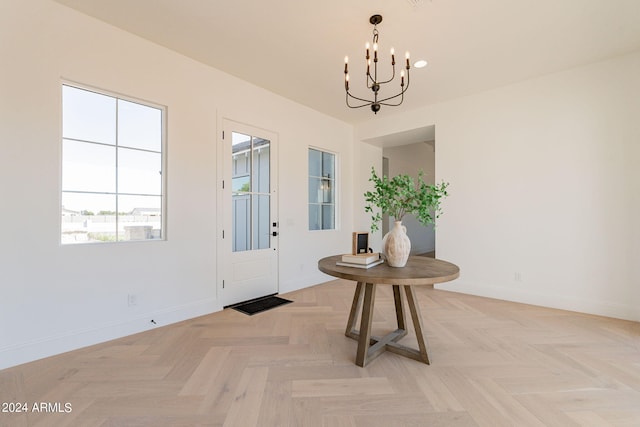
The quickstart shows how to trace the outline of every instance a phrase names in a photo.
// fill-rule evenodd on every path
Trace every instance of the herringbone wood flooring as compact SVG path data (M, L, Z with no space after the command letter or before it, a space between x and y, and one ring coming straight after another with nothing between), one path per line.
M355 283L339 280L284 295L295 302L251 317L231 309L43 360L0 371L0 402L47 402L73 405L70 413L0 414L0 426L383 426L640 426L640 324L423 288L416 288L430 348L431 366L387 352L363 369L353 365L357 342L343 336ZM380 334L395 329L394 305L390 287L380 286L377 295L373 331ZM411 333L401 342L416 345Z

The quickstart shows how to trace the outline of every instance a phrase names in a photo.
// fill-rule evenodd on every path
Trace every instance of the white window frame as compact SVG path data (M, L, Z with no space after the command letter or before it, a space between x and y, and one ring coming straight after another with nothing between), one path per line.
M59 190L59 223L60 227L58 235L60 245L65 246L89 245L114 243L118 244L167 241L167 111L167 107L164 105L102 89L68 80L61 80L60 89L60 144L59 157L60 161ZM150 196L142 193L127 193L119 192L117 185L114 193L107 193L116 196L116 209L115 220L116 240L107 242L101 241L93 241L73 243L62 241L63 230L62 225L62 218L64 209L63 202L63 193L106 194L102 192L80 191L66 191L63 187L63 170L64 158L63 145L65 139L91 144L95 144L95 142L69 138L65 138L63 126L64 118L63 91L65 86L86 91L113 98L117 101L121 100L160 110L161 114L161 141L160 145L161 167L161 190L159 195L152 195L161 197L160 210L160 237L145 239L118 239L118 210L117 199L119 195ZM143 152L158 152L154 150L148 150L132 147L121 146L123 148ZM116 121L116 138L115 145L101 144L107 146L114 146L117 152L119 148L117 138L117 119ZM115 168L116 174L119 168L116 162Z
M314 146L308 146L307 153L307 229L311 232L331 232L339 230L339 193L340 195L339 186L340 188L339 181L340 176L339 171L339 157L338 153L327 149ZM324 178L320 177L312 176L309 169L309 150L313 150L333 155L334 163L334 177L330 179L333 181L334 188L333 191L333 213L334 219L333 228L328 228L312 229L309 220L309 210L311 205L316 205L319 203L312 203L310 199L310 195L308 192L308 180L311 178ZM320 203L321 207L324 203Z

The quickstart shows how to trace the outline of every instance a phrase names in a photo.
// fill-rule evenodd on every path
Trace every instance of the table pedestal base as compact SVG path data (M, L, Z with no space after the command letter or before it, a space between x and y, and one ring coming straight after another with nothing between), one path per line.
M402 286L404 293L399 285L393 285L393 291L398 329L382 337L371 336L371 329L373 317L373 310L375 298L376 284L359 282L358 281L345 333L346 336L358 341L356 360L358 366L363 367L386 350L428 364L430 363L428 358L426 340L414 290L410 285ZM419 349L415 349L402 345L396 342L407 335L406 324L406 318L404 307L404 295L406 296L409 309L415 330ZM360 326L360 331L355 329L358 314L362 305L362 312Z

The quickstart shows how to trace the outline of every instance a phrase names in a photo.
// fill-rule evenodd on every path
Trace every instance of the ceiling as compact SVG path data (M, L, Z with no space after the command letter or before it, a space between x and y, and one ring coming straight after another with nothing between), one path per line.
M640 0L326 0L315 2L291 0L55 0L63 4L300 103L349 123L357 123L375 117L368 108L353 110L346 107L343 82L344 56L348 54L352 91L366 98L370 93L364 86L364 43L371 40L373 27L369 22L369 16L377 12L383 16L383 22L378 25L381 57L380 74L390 71L388 48L394 47L400 60L408 49L413 60L425 59L430 63L425 69L411 69L411 85L402 107L383 107L378 116L463 96L634 51L640 50Z

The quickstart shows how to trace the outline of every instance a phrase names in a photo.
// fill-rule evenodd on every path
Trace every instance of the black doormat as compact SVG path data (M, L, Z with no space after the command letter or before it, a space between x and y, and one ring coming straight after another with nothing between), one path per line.
M230 308L251 316L258 313L286 304L293 302L276 296L268 296L253 300L231 306Z

